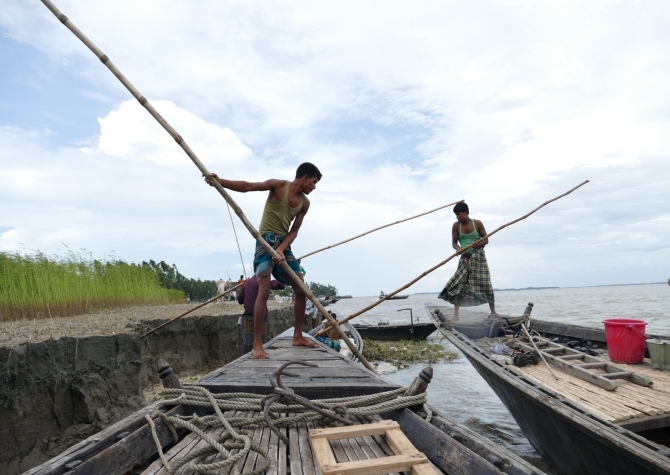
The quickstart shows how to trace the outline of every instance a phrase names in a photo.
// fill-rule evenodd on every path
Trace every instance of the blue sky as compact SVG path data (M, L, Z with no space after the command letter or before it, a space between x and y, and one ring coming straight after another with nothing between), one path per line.
M156 1L81 2L62 0L56 5L87 34L175 127L212 171L233 179L291 178L299 162L312 161L325 173L293 251L300 255L372 228L463 198L489 231L529 210L588 178L591 184L492 238L487 251L495 287L564 286L665 281L670 275L670 32L670 10L664 2L571 2L549 3L527 2L320 2L265 3ZM60 252L67 246L101 258L113 252L127 261L167 260L188 276L218 279L241 274L242 269L225 203L201 178L186 156L93 55L36 0L8 0L0 15L0 250ZM367 295L401 286L451 253L449 230L454 217L447 209L305 259L309 279L336 285L343 294ZM416 292L439 290L455 269L454 261L411 287ZM265 196L233 194L253 223L258 224ZM251 264L254 243L236 219L245 263Z

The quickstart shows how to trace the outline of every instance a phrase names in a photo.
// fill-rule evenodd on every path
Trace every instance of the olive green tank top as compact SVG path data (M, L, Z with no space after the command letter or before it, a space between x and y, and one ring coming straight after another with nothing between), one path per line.
M301 199L299 204L295 208L291 208L288 203L290 182L286 181L285 193L281 201L277 202L266 201L259 229L259 233L263 236L269 233L277 234L285 237L289 231L289 227L294 218L301 210L303 206L304 196Z
M462 226L459 221L459 243L461 247L465 247L480 239L480 235L476 228L475 221L471 219L474 228L473 232L465 234L461 232ZM465 254L470 254L474 250L471 248L467 250L466 249Z

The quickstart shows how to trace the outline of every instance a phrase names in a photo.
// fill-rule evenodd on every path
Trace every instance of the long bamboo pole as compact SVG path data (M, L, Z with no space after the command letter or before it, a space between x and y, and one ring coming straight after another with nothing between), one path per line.
M589 182L589 179L585 181L566 192L556 197L545 202L533 210L519 218L509 222L499 227L492 232L469 245L464 247L460 250L441 262L427 270L417 277L398 289L386 295L376 302L341 320L337 321L338 326L368 311L394 295L409 287L427 275L445 264L466 250L495 234L501 230L526 218L545 206L567 195ZM331 330L331 327L325 327L321 332L317 333L317 337Z
M350 238L342 241L319 249L311 252L302 256L297 259L303 259L314 254L321 252L325 250L333 248L359 238L366 235L385 228L423 216L456 204L461 202L464 200L460 200L455 202L447 204L426 212L381 226L360 234Z
M148 332L140 337L140 339L144 339L151 334L164 327L185 316L194 311L226 295L235 290L244 284L238 284L238 285L196 306L187 311L179 316L175 317L153 329Z
M198 168L204 177L212 175L209 171L177 132L155 109L150 103L130 82L99 48L87 37L49 0L41 0L44 5L78 38L89 48L139 102L159 123L172 137L180 146ZM346 335L309 289L283 259L279 265L288 273L290 277L314 304L322 315L336 328L340 337L357 357L366 368L375 373L375 370ZM221 185L218 181L214 180L213 185L235 212L253 237L262 245L271 256L279 259L279 255L259 234L255 228L249 221L241 209Z

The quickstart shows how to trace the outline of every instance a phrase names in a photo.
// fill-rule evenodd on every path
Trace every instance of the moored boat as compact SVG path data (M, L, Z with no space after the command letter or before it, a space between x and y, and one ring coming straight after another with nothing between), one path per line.
M447 339L461 351L503 402L533 446L552 469L559 474L669 474L670 468L670 373L654 370L647 359L641 364L612 364L603 348L600 330L572 325L567 328L545 322L534 321L531 326L534 332L543 327L545 339L538 332L532 339L550 364L551 370L540 360L538 365L514 366L505 354L506 348L533 349L530 341L515 330L503 331L528 318L519 316L509 327L502 318L488 324L489 334L469 337L458 331L449 318L454 313L450 307L426 306L427 312ZM469 319L466 312L460 322L486 322L482 317Z
M393 471L404 470L419 473L541 475L541 471L475 432L459 425L445 415L422 402L432 371L427 367L407 389L392 384L322 344L314 349L291 346L291 330L269 341L265 347L271 359L255 360L248 354L211 373L185 388L178 388L179 383L167 365L162 367L160 374L173 399L147 407L73 447L51 460L26 472L31 475L126 474L158 475L166 472L166 466L179 467L176 473L194 473L208 465L212 473L229 473L233 462L244 473L250 473L268 463L267 474L313 474L325 466L323 456L330 457L335 469L358 464L358 473L382 473L379 467L396 463ZM323 410L327 419L340 415L354 425L338 429L353 429L359 436L333 442L330 455L317 451L315 441L324 425L320 413L314 417L302 406L305 400ZM217 451L215 443L207 442L175 421L185 420L202 428L206 436L220 441L231 432L216 422L222 418L232 427L248 428L247 438L255 448L239 442ZM387 436L367 435L366 424L379 424L382 418L395 433ZM213 417L212 397L222 413ZM300 415L289 426L281 423L296 414ZM294 366L281 373L286 366L295 363L310 367Z
M381 292L379 296L379 300L380 299L386 298L386 300L399 300L406 299L410 296L408 295L394 295L389 297L388 298L384 292Z
M363 338L375 340L383 340L392 341L408 339L419 340L424 340L436 330L436 326L432 323L423 323L396 325L382 324L374 325L362 324L353 324L353 326Z

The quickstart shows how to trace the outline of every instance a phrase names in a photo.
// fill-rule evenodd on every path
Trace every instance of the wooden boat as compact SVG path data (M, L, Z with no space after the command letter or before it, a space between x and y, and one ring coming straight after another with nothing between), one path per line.
M395 295L390 297L389 297L385 300L399 300L406 299L410 296L408 295ZM387 296L383 293L381 293L379 297L379 299L385 298Z
M267 453L270 465L266 473L274 475L314 475L318 473L385 473L379 466L388 468L400 458L406 465L411 458L411 466L393 465L394 469L419 474L425 473L538 475L543 473L518 457L471 430L457 424L447 416L433 409L432 421L427 422L421 406L384 413L385 424L394 428L393 438L388 431L387 436L369 435L374 427L363 424L379 423L380 416L357 416L356 425L337 428L345 431L354 429L359 436L332 442L332 450L322 450L326 439L316 442L322 422L299 422L279 432L288 441L287 445L266 425L247 425L254 443ZM344 359L336 352L321 344L315 349L291 346L292 329L268 342L265 347L271 358L267 360L255 360L246 355L200 379L195 385L229 398L233 393L272 394L277 392L278 369L292 360L314 363L317 367L292 367L293 378L283 373L283 383L295 392L294 401L300 397L315 398L349 397L384 393L398 388L360 365ZM123 474L159 475L167 473L158 454L156 439L162 448L165 461L173 466L200 450L204 443L191 432L180 429L173 435L163 417L153 413L154 436L145 417L156 410L156 406L149 406L71 448L49 461L26 472L30 475ZM213 411L204 407L178 405L159 409L167 417L196 413L201 418ZM261 456L251 451L236 462L243 474L259 467ZM408 391L419 388L419 396L430 379L427 368ZM232 423L234 417L252 417L258 413L231 410L222 415ZM170 386L176 378L168 367L163 366L160 375ZM208 428L206 433L215 438L224 431L221 426ZM175 472L181 474L194 474L193 468L185 465ZM217 462L220 455L208 457L207 463ZM229 467L220 469L217 473L229 474ZM323 463L324 456L331 459L331 466ZM235 448L230 454L239 454ZM270 376L276 379L270 384Z
M433 323L417 323L415 324L394 325L384 324L373 325L367 324L353 324L353 326L363 338L378 340L382 340L393 341L407 339L420 340L424 340L437 329Z
M603 348L589 349L597 356L589 356L551 341L557 337L584 338L599 342L600 330L572 325L568 327L535 321L531 324L535 332L540 327L548 338L535 337L538 346L548 360L557 380L543 363L521 367L510 365L506 358L491 351L496 343L503 343L509 347L531 348L526 337L472 339L438 320L433 306L428 313L445 337L463 353L506 406L530 442L551 468L559 474L670 474L670 373L654 370L648 360L638 365L611 364ZM449 315L450 307L443 307L442 314ZM648 379L654 383L650 386L641 384Z

